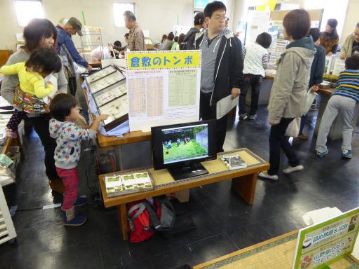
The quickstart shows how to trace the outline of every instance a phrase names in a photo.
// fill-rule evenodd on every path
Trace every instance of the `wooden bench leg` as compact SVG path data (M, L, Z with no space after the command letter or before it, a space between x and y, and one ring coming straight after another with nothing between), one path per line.
M118 211L119 221L120 227L122 234L123 240L128 240L128 232L127 215L127 209L126 204L122 204L118 206L117 205Z
M253 174L245 176L244 176L237 178L232 179L232 187L235 192L247 203L251 205L254 203L255 193L256 190L257 174Z

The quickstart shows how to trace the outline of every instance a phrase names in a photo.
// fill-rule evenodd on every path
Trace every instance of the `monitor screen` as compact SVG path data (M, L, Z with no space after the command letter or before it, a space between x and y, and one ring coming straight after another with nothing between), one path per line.
M160 169L172 166L176 166L191 162L199 162L208 159L214 158L216 155L215 124L215 120L211 120L209 121L203 121L163 126L153 127L151 128L152 136L152 146L154 166L155 169Z
M166 129L162 129L162 142L163 158L164 164L168 164L191 160L200 159L208 157L208 124L199 124L201 125L196 125Z

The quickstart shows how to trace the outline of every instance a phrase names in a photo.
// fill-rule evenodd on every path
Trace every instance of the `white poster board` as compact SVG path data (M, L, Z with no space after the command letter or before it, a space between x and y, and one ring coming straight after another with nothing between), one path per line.
M200 51L162 51L152 52L149 51L145 52L130 52L126 54L127 69L126 72L126 82L128 92L129 110L129 123L131 131L150 131L151 127L172 124L191 122L199 120L199 100L200 96L201 62L201 56Z

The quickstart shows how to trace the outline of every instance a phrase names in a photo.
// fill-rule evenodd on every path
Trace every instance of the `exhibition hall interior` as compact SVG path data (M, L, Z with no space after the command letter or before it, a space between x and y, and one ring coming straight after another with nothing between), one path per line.
M102 268L107 269L292 269L351 269L359 267L359 17L359 0L172 0L106 0L0 0L1 33L0 46L0 269Z

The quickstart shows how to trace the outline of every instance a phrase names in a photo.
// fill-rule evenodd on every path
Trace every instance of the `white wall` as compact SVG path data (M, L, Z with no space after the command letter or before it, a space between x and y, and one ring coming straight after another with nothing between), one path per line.
M56 24L61 18L74 16L78 18L82 21L82 11L84 12L87 25L103 27L103 39L104 43L111 42L118 39L122 41L127 29L115 27L113 17L112 4L115 2L134 2L138 21L142 29L150 31L151 38L157 41L161 38L162 34L172 31L174 25L178 24L191 26L193 22L193 0L114 0L42 0L46 17ZM22 28L17 25L16 17L14 7L13 0L0 0L0 16L1 20L0 49L15 49L16 40L15 33L22 32ZM245 9L252 0L227 0L228 14L230 18L230 27L236 30L237 22L246 14ZM359 0L350 0L342 37L344 38L353 31L355 25L359 20L358 12L359 8ZM288 0L285 2L298 3L304 7L304 0ZM74 37L75 43L79 44L79 37Z
M359 12L358 14L359 8L359 0L349 0L348 9L345 23L344 24L342 38L341 37L342 42L344 41L347 36L353 32L356 25L359 21Z
M82 11L84 12L87 25L94 26L100 26L103 30L103 41L107 43L118 39L123 41L127 29L115 27L113 17L112 3L117 2L134 2L137 19L142 29L150 31L151 38L158 41L164 33L169 33L175 24L192 26L193 22L193 0L135 0L131 1L105 0L42 0L45 12L45 16L55 24L62 18L76 17L82 21ZM15 49L16 40L15 33L22 32L22 28L17 26L13 0L0 0L0 14L1 22L0 49ZM79 39L75 36L75 43L79 44Z
M14 50L16 41L15 33L22 32L22 28L17 26L17 23L13 1L9 0L0 0L0 16L1 20L0 25L1 30L0 39L0 49L10 49Z
M86 24L90 26L98 26L103 28L103 43L119 40L124 41L124 35L128 29L115 27L113 17L112 5L116 2L126 2L135 3L135 11L138 22L143 30L149 30L151 38L158 42L164 33L168 34L172 30L174 25L193 26L193 0L96 0L42 0L46 18L51 20L55 25L62 18L76 17L82 21L82 12L84 12ZM22 32L22 28L18 27L14 7L13 0L0 0L0 14L1 22L0 49L15 49L16 40L15 33ZM230 26L237 25L233 18L236 11L236 2L241 0L225 0L228 10L227 15L230 19ZM79 37L74 37L75 44L80 45Z

